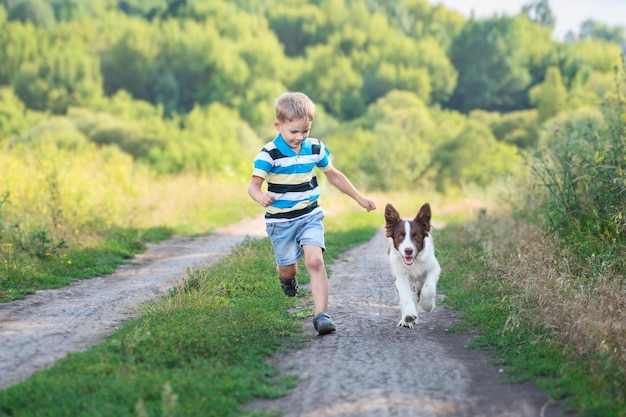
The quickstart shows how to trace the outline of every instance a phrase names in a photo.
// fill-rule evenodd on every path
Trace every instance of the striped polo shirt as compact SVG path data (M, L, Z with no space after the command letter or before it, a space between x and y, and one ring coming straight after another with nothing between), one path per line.
M267 223L285 221L312 214L321 210L318 204L320 190L314 168L317 167L322 173L332 168L329 151L319 139L308 138L302 142L300 153L296 153L284 140L280 132L275 139L265 145L254 160L254 170L252 175L260 177L268 182L268 192L276 195L276 200L267 207L265 218Z

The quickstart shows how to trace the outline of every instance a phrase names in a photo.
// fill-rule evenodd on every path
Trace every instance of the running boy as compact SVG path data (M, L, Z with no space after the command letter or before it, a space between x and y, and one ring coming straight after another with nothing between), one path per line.
M265 216L266 229L274 249L281 288L286 295L292 297L297 294L298 286L296 277L298 260L304 256L306 268L310 276L315 312L313 324L319 335L332 333L336 328L328 313L328 281L323 256L325 248L322 210L318 203L320 191L314 168L318 168L336 188L352 198L368 211L376 209L375 203L363 197L345 175L333 166L329 158L330 152L319 139L309 138L315 108L314 104L304 93L284 93L275 102L276 119L274 125L278 133L274 140L265 145L254 160L254 168L248 190L250 197L267 209ZM267 192L263 192L261 187L265 180L268 184Z

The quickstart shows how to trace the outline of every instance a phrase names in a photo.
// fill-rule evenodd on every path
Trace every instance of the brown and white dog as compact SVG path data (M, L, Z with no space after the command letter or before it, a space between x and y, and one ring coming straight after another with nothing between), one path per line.
M419 322L418 315L418 303L424 311L429 312L433 310L435 305L436 288L441 269L434 252L434 244L431 234L431 209L429 204L425 202L413 220L405 220L401 218L398 212L391 204L387 204L385 210L385 227L386 237L389 238L388 256L392 273L400 299L401 318L397 326L411 328Z

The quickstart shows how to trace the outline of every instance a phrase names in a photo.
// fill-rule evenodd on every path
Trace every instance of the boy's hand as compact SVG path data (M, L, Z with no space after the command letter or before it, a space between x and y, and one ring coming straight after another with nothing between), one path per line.
M362 207L366 209L368 212L376 209L376 206L374 202L368 199L362 199L359 203Z
M263 193L259 199L258 202L265 208L269 206L272 202L276 200L276 196L272 194L268 193Z

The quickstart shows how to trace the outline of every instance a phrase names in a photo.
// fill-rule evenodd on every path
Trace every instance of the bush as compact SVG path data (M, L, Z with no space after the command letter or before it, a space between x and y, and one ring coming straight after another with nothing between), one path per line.
M549 231L560 234L564 241L580 255L591 259L600 257L603 265L610 265L619 260L626 240L626 157L626 142L624 136L626 125L625 115L626 111L625 103L619 96L606 102L602 109L605 123L605 127L599 127L590 121L584 125L570 124L554 129L555 139L553 146L538 156L533 170L546 190L547 199L543 211L546 226Z

